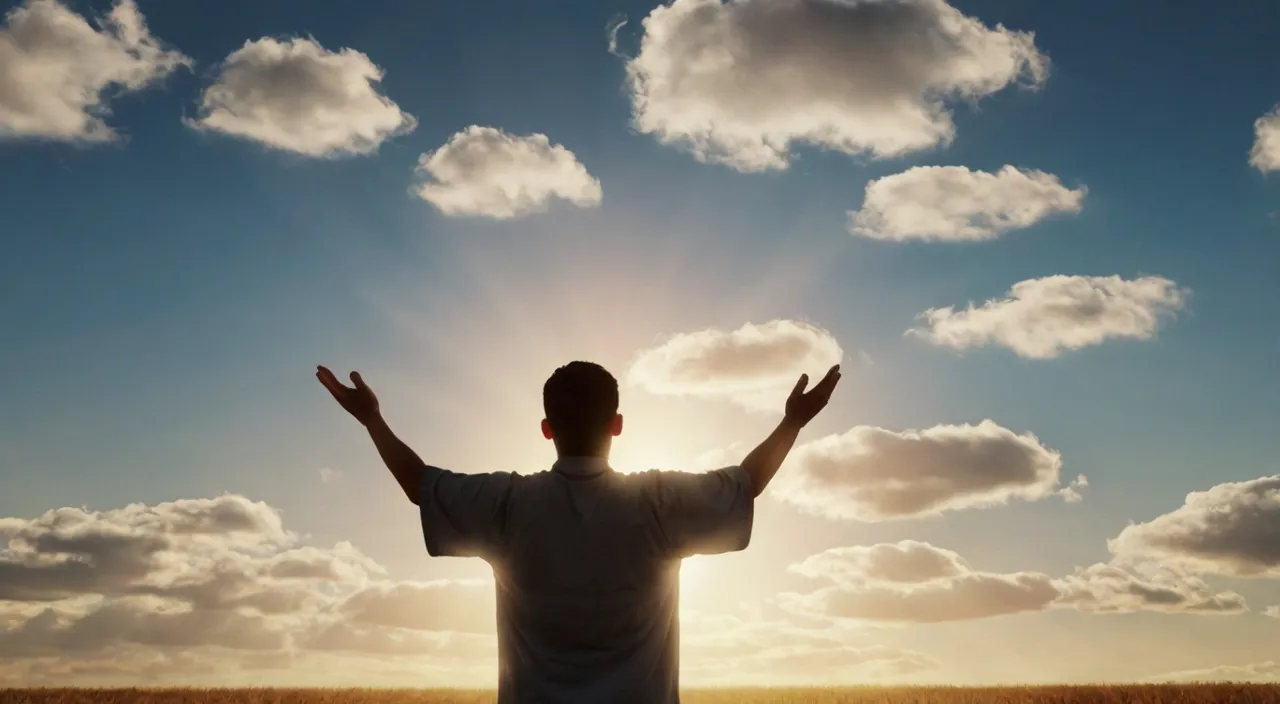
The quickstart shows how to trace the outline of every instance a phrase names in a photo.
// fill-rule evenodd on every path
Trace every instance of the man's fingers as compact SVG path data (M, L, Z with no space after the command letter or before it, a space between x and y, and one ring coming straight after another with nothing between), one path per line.
M839 369L839 364L832 367L818 384L814 388L811 393L816 394L820 394L823 396L829 396L832 392L841 376Z
M802 374L798 380L791 393L792 396L802 394L808 382L808 378L807 374Z
M366 385L358 371L352 371L350 374L350 378L356 389L363 390L368 390L369 387Z
M329 369L323 366L318 366L316 374L319 381L336 397L344 391L348 390L335 376Z

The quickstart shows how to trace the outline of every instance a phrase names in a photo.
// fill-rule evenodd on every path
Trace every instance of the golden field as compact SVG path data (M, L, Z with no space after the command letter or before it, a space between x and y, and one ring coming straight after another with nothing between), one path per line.
M681 695L685 704L1122 704L1154 704L1162 701L1177 704L1214 704L1280 702L1280 685L1217 684L1189 685L1119 685L981 688L923 687L919 688L774 688L688 690ZM494 691L353 689L22 689L0 690L0 704L195 704L200 703L295 704L489 704L497 700Z

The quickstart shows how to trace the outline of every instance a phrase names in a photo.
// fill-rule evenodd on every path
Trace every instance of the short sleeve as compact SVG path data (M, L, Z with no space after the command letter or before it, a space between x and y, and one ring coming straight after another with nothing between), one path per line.
M651 498L660 529L668 549L677 556L683 557L700 554L718 554L745 549L749 543L753 524L754 496L752 479L740 465L703 473L665 471L655 472Z
M488 559L500 552L505 534L507 508L514 478L512 473L463 474L429 466L423 472L418 494L418 502L427 552L433 556L481 557Z

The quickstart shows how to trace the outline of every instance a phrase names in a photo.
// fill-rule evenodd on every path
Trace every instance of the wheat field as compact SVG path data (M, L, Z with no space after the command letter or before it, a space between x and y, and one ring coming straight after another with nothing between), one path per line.
M942 687L896 688L772 688L691 690L681 693L684 704L1151 704L1167 702L1175 704L1253 704L1280 702L1280 685L1218 684L1194 684L1190 685L1116 685L982 688ZM494 691L458 690L316 689L48 689L0 689L0 704L456 704L491 704L497 700Z

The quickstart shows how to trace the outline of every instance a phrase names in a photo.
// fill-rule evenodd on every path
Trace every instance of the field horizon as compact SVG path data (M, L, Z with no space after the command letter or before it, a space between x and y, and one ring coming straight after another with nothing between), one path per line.
M1164 701L1182 704L1259 703L1280 701L1280 684L1224 683L1154 684L1125 684L1008 686L996 687L934 685L924 686L752 687L700 687L683 690L680 699L687 704L806 704L1083 704L1151 704ZM246 702L252 704L291 704L309 702L328 704L486 704L496 701L496 689L439 688L421 689L390 688L278 687L226 688L139 687L129 688L34 688L0 689L0 702L6 704L193 704L197 702Z

